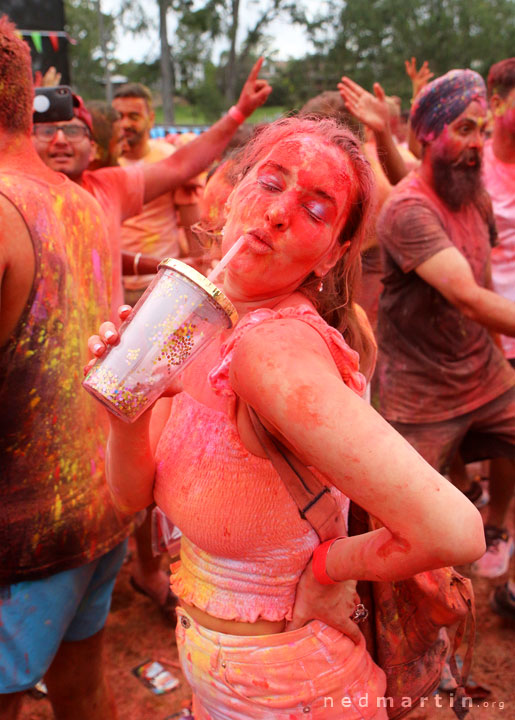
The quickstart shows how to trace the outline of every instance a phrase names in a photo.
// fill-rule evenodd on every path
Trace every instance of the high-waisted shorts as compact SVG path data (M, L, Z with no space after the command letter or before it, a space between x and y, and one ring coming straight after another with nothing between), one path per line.
M177 645L184 673L193 690L193 707L195 720L242 720L250 718L262 720L331 720L337 718L348 720L386 720L386 711L378 699L384 696L386 685L385 674L373 661L366 649L364 637L357 646L346 636L317 619L299 629L272 635L250 636L230 635L209 630L196 623L183 608L177 607Z

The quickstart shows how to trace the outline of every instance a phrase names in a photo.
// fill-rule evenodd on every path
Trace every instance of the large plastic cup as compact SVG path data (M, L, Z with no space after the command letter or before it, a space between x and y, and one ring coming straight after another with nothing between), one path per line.
M166 259L160 263L158 273L121 327L119 344L109 347L89 372L83 383L84 388L93 395L118 417L129 423L134 421L165 391L174 376L180 371L223 329L232 327L237 320L236 310L226 296L200 273L176 259Z

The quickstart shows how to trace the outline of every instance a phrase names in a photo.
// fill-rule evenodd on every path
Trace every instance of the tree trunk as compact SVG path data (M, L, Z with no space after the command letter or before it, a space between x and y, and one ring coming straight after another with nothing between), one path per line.
M160 37L161 55L160 59L161 69L163 110L164 123L175 123L173 96L174 87L172 70L170 56L170 47L168 42L167 29L167 18L168 0L159 0L159 21Z
M232 21L229 35L230 39L230 46L227 70L226 93L226 100L231 104L235 102L236 84L236 43L239 20L239 0L231 0L232 10Z
M111 104L113 99L113 93L107 48L107 42L103 17L101 7L101 0L97 0L96 4L97 8L99 32L100 42L103 60L104 70L104 77L106 88L106 99L109 104Z

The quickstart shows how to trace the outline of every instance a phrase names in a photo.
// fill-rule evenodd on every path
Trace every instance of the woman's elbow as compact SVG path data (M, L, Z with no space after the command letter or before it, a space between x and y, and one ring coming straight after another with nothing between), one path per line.
M464 508L461 513L456 513L456 521L453 532L450 532L447 539L446 548L449 555L448 565L462 565L470 563L476 560L485 553L486 547L483 522L480 513L471 503L467 502L468 507Z
M481 515L476 507L472 506L470 522L469 526L470 528L467 539L468 549L468 558L465 562L472 562L483 556L486 550L486 545L483 521Z

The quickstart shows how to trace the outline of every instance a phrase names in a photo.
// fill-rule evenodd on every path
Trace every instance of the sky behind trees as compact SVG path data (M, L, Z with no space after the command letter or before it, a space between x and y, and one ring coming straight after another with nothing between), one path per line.
M277 60L285 60L301 57L309 52L313 52L314 48L306 28L292 24L289 18L284 17L276 20L269 26L268 31L274 56ZM127 62L131 60L142 62L155 55L155 38L151 32L136 37L119 30L115 56L122 62ZM244 31L256 15L255 8L252 3L242 1L242 25ZM102 7L104 11L111 13L119 12L123 0L102 0ZM324 0L303 0L310 15L327 5ZM171 11L168 18L169 36L171 41L178 25ZM157 26L158 20L158 7L156 2L155 6L147 5L147 10ZM216 55L222 54L224 44L223 39L216 49Z
M340 0L101 0L111 72L124 74L132 81L139 80L159 91L163 68L162 57L170 64L172 93L215 117L232 103L256 57L263 53L268 61L266 68L275 89L268 103L290 109L301 106L307 99L326 89L334 89L342 74L346 74L368 89L378 80L390 95L400 95L406 107L411 95L411 85L405 74L404 61L414 55L420 62L427 60L436 77L452 68L470 67L485 76L491 64L514 54L515 20L515 0ZM98 30L98 0L65 0L70 34L80 42L72 50L72 81L86 97L99 97L103 69ZM166 9L169 48L161 52L159 25L159 6ZM162 85L163 98L169 94Z

